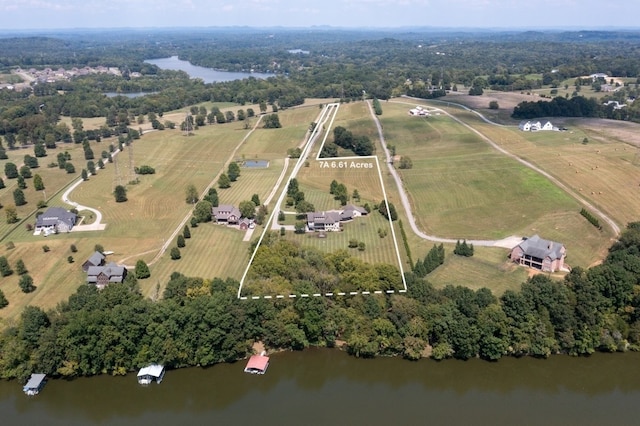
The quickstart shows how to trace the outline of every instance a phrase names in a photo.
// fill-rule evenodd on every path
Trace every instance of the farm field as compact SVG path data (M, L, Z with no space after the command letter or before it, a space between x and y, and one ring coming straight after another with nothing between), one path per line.
M552 212L579 210L578 203L543 177L493 149L476 135L444 115L434 116L424 119L406 116L406 106L392 104L387 106L382 119L388 143L396 145L397 155L409 155L413 162L413 168L400 171L409 194L418 225L427 232L442 237L476 239L497 239L506 237L522 229L525 224L530 228L540 218Z
M38 289L28 295L18 291L16 277L4 278L1 284L11 304L2 313L3 318L11 317L26 304L36 304L49 308L66 299L85 279L79 265L92 254L95 244L100 244L108 251L113 251L108 260L126 264L132 268L138 258L151 262L167 239L193 207L184 202L186 186L193 183L200 193L222 171L233 152L247 132L240 122L201 127L189 138L178 130L147 133L132 145L135 166L148 165L156 169L156 174L139 176L139 184L129 184L129 152L126 148L117 158L122 184L126 183L128 202L115 204L112 193L116 180L114 164L108 164L70 194L73 201L99 209L107 226L103 232L76 232L44 238L34 236L22 225L10 227L2 221L0 230L9 234L2 242L12 241L17 248L3 252L12 266L22 255ZM248 243L242 243L243 233L233 230L216 229L216 233L194 230L193 237L180 262L210 278L218 275L239 278L239 272L247 263L236 263L247 251ZM242 146L250 152L259 152L272 158L268 169L241 168L241 177L228 190L220 190L220 202L235 203L248 199L257 192L262 200L268 195L282 170L286 149L295 145L292 131L289 140L274 146L272 135L265 131L262 136L249 138ZM76 179L86 162L80 144L61 144L57 150L50 150L48 157L39 159L41 167L33 171L43 177L50 206L65 206L60 199L62 189ZM151 267L153 277L140 283L144 294L151 294L159 281L162 291L175 263L165 254ZM56 152L68 150L78 173L70 176L57 168L47 168L46 163L56 161ZM43 195L24 190L28 204L18 208L18 215L34 222L35 200ZM51 247L45 262L38 262L46 267L32 268L28 259L38 259L45 243ZM0 192L3 205L11 204L14 180L5 180L8 187ZM11 160L19 164L25 153L33 154L32 149L8 151ZM316 108L308 108L306 112L292 110L295 120L312 117ZM109 139L91 145L98 160L101 150L108 150ZM79 252L73 253L74 263L67 263L70 244L75 244ZM296 128L301 141L311 119ZM284 122L290 111L284 111L280 113ZM93 221L88 212L85 223ZM212 258L224 259L216 262L207 262Z
M574 119L555 120L557 123L568 128L567 132L521 132L514 128L499 128L485 124L469 114L465 114L464 119L487 136L511 152L542 168L561 180L575 192L602 210L616 221L619 226L625 226L628 222L637 220L640 215L640 153L637 149L639 125L632 123L621 123L620 129L610 120ZM625 200L625 209L620 209L620 200Z

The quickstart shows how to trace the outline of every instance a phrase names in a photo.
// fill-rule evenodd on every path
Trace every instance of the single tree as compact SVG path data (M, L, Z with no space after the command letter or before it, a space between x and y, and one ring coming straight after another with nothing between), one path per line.
M26 189L27 187L27 185L25 179L22 175L19 175L17 179L17 185L19 189Z
M68 263L74 263L74 259L73 256L69 255L67 258Z
M186 225L185 224L183 231L183 236L186 240L187 239L191 238L191 235L189 227Z
M34 291L36 288L33 284L33 280L31 276L29 274L25 274L20 277L19 284L20 289L25 293L29 293Z
M82 169L81 173L81 177L83 181L87 181L88 179L88 173L86 169Z
M231 186L231 182L229 178L225 173L221 174L219 179L218 182L218 187L222 189L225 189L230 187Z
M201 201L197 203L193 213L194 218L196 219L198 223L203 223L212 221L212 206L210 202L206 201Z
M219 199L216 188L211 187L210 189L209 187L208 194L204 197L202 199L211 203L212 207L218 207L219 203Z
M186 189L185 192L186 198L185 196L185 201L189 204L195 204L198 200L198 193L196 188L194 184L189 184Z
M251 201L244 201L239 204L239 209L242 217L252 219L255 217L255 213L256 205Z
M0 189L4 188L6 187L4 183L4 181L1 177L0 180Z
M64 166L66 173L71 174L75 173L75 168L72 163L71 163L67 161Z
M231 182L235 182L240 175L240 169L239 165L235 162L231 162L228 167L228 172L227 174Z
M119 185L115 187L114 193L115 201L119 203L122 202L126 202L127 200L126 192L127 192L125 187L121 185Z
M10 266L8 261L5 256L0 256L0 274L3 278L4 277L8 276L14 273Z
M178 235L177 238L176 244L178 248L184 248L186 244L185 239L183 235Z
M21 189L18 188L13 191L13 198L16 206L21 206L26 204L26 201L24 193Z
M71 244L70 246L70 250L72 253L76 253L77 251L77 246L75 244Z
M18 259L16 262L15 268L16 272L18 275L22 275L28 272L28 271L22 259Z
M104 253L104 247L100 244L95 244L94 247L94 251L101 253Z
M20 176L26 179L29 178L33 177L32 176L31 168L29 166L25 165L20 168Z
M15 206L10 205L5 208L6 219L6 223L8 224L12 224L17 222L18 220L17 210L16 210Z
M257 194L253 194L251 198L251 201L256 205L254 206L258 206L262 203L260 203L259 195Z
M19 175L17 167L14 163L9 162L5 164L5 169L4 167L6 177L9 179L13 179L18 177Z
M39 174L35 174L33 180L34 189L38 191L44 190L45 188L42 178Z
M181 258L181 254L179 248L177 247L173 247L170 252L170 256L172 260L177 260Z
M135 277L138 279L145 279L151 276L148 266L144 260L140 259L136 261L135 270Z
M4 308L4 307L8 306L9 303L4 294L1 289L0 292L0 309Z

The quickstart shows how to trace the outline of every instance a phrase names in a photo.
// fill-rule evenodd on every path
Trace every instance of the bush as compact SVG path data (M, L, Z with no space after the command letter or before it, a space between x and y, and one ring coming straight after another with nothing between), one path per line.
M151 174L155 174L155 169L147 165L143 165L139 167L137 167L135 168L135 172L138 174L142 175Z
M43 245L42 248L43 252L47 253L48 251L49 253L50 249L48 245Z
M67 259L68 263L74 263L74 259L73 256L68 256Z
M75 244L71 244L70 246L70 250L72 253L76 253L77 252L77 248Z

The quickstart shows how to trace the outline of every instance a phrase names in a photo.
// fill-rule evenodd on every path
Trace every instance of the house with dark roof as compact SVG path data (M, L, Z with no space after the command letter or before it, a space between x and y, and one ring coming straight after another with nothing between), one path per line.
M366 216L368 213L366 209L362 207L356 206L350 204L346 205L340 214L341 216L341 220L344 221L351 220L357 217Z
M121 283L125 280L128 271L125 266L120 266L112 262L102 266L90 266L87 271L87 283L96 285L97 288L102 289L111 283Z
M311 212L307 213L307 228L311 231L340 231L341 212L334 211L322 212Z
M241 218L241 214L238 208L232 205L222 204L217 207L212 207L212 217L216 223L237 224Z
M104 265L106 257L104 254L98 251L95 251L88 260L83 263L82 268L84 272L88 271L89 267L94 266L100 266Z
M564 260L566 256L566 250L564 245L560 243L543 239L536 235L524 240L520 244L513 248L510 254L510 259L514 262L519 264L546 272L553 272L564 269Z
M70 232L75 224L77 219L77 215L62 208L58 207L51 207L42 214L37 217L35 229L36 233L44 232L49 233Z

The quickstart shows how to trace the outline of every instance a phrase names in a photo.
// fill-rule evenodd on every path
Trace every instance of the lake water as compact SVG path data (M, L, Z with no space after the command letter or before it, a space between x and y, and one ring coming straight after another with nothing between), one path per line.
M638 424L636 405L640 399L640 353L597 354L589 358L552 357L548 360L506 358L494 364L478 360L437 362L429 360L411 362L395 358L365 360L353 358L337 350L313 349L302 352L288 352L272 355L269 369L264 376L243 373L244 362L214 366L206 369L196 368L168 371L161 385L138 386L134 373L124 377L101 376L70 381L50 380L39 396L26 397L17 382L0 382L0 409L3 425L26 424L71 425L99 424L108 425L193 425L207 424L230 425L242 424L265 425L386 425L459 424L488 425L516 424L523 425L625 425Z
M238 80L253 77L263 79L274 76L274 74L260 73L253 73L231 72L215 70L211 68L204 67L193 65L188 61L180 60L176 55L168 58L145 60L144 62L155 65L162 69L184 71L192 78L200 78L206 83L220 82Z

